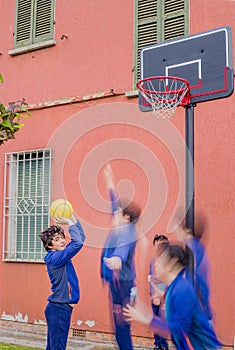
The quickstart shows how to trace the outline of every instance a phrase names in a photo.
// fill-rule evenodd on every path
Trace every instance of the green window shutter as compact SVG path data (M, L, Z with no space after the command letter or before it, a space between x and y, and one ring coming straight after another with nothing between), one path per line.
M29 0L19 0L17 1L16 10L16 20L15 25L14 46L16 47L20 47L29 45L32 41L32 15L33 1Z
M54 35L54 0L17 0L16 11L15 34L15 40L14 44L15 48L27 46L46 41L53 39Z
M54 33L54 0L36 0L34 10L34 30L33 32L34 42L40 42L45 41L51 39L53 39Z
M135 48L135 84L139 78L140 74L140 53L142 49L146 46L154 44L157 42L157 0L136 0L135 5L136 3L136 11L135 18L136 26L135 24L136 29Z
M162 36L161 41L164 41L187 35L188 33L188 0L163 0L162 13Z
M139 80L140 74L140 52L144 47L175 38L189 34L188 33L188 14L189 0L135 0L135 72L134 85Z

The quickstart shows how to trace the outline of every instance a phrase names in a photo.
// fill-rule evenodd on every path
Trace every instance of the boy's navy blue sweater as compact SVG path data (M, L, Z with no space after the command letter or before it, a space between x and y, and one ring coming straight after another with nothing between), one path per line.
M166 322L159 318L153 317L150 326L155 332L166 331L170 332L175 346L177 350L190 350L191 348L188 343L189 340L194 350L213 349L220 349L222 345L217 338L213 328L204 314L201 309L196 295L194 289L189 281L186 280L183 276L185 271L182 269L166 290Z
M114 280L114 274L112 270L108 268L104 262L103 257L110 258L114 256L120 257L122 261L122 268L119 272L118 277L121 280L135 281L136 275L134 260L134 256L136 245L137 234L136 233L135 226L132 222L121 226L115 227L111 230L108 236L103 250L101 256L101 277L105 279L108 283ZM117 208L121 206L120 200L118 194L114 191L110 189L110 196L112 211L113 216Z
M48 297L48 301L59 303L63 303L74 304L78 303L80 297L80 293L78 279L73 265L71 259L79 252L83 245L84 240L86 239L82 226L78 220L75 225L71 225L69 228L69 232L71 237L71 241L64 250L56 251L48 251L44 259L46 263L48 274L52 285L51 289L53 293Z

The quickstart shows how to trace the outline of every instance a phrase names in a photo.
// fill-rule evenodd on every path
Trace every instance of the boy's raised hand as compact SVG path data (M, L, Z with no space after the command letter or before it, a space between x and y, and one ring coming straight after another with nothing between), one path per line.
M104 169L104 178L105 176L106 184L108 189L113 189L114 191L115 187L114 182L114 178L112 168L110 163L107 163Z
M62 216L58 216L54 218L56 223L56 224L63 225L68 225L70 226L76 224L76 219L74 215L73 215L69 218L63 218Z

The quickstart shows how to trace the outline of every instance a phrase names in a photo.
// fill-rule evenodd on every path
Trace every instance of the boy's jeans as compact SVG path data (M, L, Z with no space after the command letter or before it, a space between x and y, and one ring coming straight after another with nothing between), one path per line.
M46 350L65 350L66 348L67 341L70 324L72 312L73 308L67 304L53 303L49 302L45 310L45 314L48 328L47 333L47 345Z

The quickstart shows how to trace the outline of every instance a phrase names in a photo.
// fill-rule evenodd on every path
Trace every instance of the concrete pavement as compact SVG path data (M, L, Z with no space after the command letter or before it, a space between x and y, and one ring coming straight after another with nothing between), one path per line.
M0 342L10 344L25 346L41 349L46 349L46 336L41 334L31 334L33 333L28 334L25 332L16 331L12 330L6 330L0 329ZM79 339L69 339L67 345L67 350L76 350L80 349L87 350L118 350L117 346L113 343L104 343L87 340ZM135 350L142 350L151 349L150 347L146 347L135 346Z

